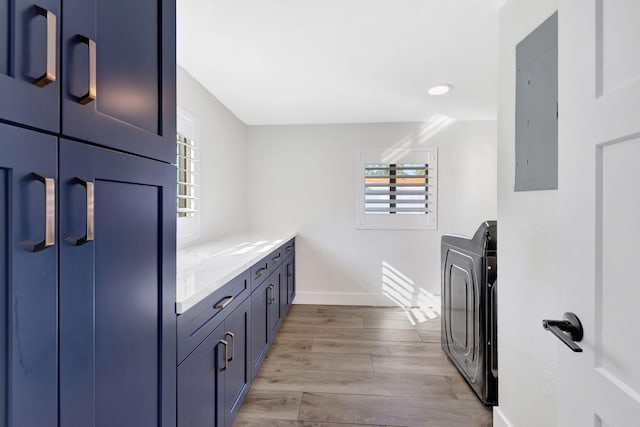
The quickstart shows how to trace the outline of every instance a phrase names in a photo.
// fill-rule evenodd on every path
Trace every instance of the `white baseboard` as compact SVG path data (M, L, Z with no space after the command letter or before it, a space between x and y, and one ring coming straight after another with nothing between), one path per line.
M381 294L357 293L336 293L314 292L297 292L293 303L298 304L338 305L382 306L383 307L396 306L390 299Z
M493 427L513 427L513 425L511 424L498 406L493 407Z

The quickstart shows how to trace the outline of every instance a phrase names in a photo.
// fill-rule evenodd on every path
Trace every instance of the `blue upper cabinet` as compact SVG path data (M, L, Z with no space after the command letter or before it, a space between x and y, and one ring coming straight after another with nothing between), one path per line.
M58 42L60 33L60 0L40 0L36 2L20 0L0 0L0 119L56 133L59 129L60 119L59 87L60 77L60 47Z
M60 313L60 426L175 427L176 417L175 210L175 167L153 160L61 139L59 151L60 161L59 207L60 211L60 286L59 291Z
M167 162L175 163L175 0L111 0L107 1L87 0L65 0L63 7L64 20L62 42L64 78L62 82L62 135Z
M56 210L57 162L55 137L6 125L0 123L0 418L0 427L57 427L57 308L56 303L58 262L57 251L59 243L56 233Z

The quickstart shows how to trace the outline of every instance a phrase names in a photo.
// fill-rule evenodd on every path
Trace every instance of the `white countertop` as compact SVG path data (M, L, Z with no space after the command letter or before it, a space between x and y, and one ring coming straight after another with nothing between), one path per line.
M181 314L246 270L272 251L297 235L296 232L276 235L255 233L238 235L199 244L178 250L177 256L176 313Z

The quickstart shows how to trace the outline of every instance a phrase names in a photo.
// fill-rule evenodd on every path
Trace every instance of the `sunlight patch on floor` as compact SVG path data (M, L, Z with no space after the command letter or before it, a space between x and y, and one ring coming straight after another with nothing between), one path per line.
M387 298L404 311L410 324L415 325L439 318L441 310L440 305L441 304L440 297L427 290L422 287L416 287L415 281L387 262L383 260L381 274L382 292Z

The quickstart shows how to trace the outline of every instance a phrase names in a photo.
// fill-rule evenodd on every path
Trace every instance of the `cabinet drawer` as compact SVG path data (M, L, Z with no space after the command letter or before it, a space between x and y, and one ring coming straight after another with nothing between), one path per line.
M282 246L275 250L268 256L269 270L270 273L276 270L278 267L286 257L283 246Z
M270 273L269 266L269 255L256 263L250 268L251 282L251 291L253 291L268 277Z
M282 246L283 255L284 259L295 253L295 239L292 239L286 243Z
M178 364L187 356L231 313L250 295L249 284L249 271L246 271L239 276L229 282L178 317Z
M286 244L279 247L261 260L251 267L251 290L253 291L274 271L279 267L284 260L293 250L293 239Z
M279 248L268 255L251 267L251 291L255 290L265 279L274 272L283 259L283 251Z

